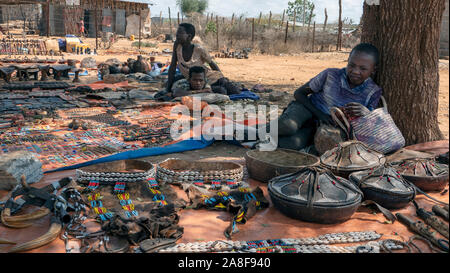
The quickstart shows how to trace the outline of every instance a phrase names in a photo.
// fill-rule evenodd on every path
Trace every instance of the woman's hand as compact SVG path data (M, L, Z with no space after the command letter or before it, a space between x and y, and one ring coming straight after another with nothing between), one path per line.
M361 104L360 103L353 102L349 103L345 106L345 113L351 116L355 116L357 117L364 116L370 113L370 110Z

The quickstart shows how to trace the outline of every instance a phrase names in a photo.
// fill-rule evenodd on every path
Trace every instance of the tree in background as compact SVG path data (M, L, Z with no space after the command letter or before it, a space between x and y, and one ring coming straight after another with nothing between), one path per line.
M310 12L314 11L314 5L313 1L305 0L296 0L294 1L289 1L288 3L287 14L290 18L294 18L294 12L295 10L295 21L297 22L301 22L305 24L307 24L311 22L315 16L315 14Z
M180 8L181 12L186 16L189 16L194 13L199 13L201 14L207 9L208 5L208 0L177 0L177 4Z
M398 127L402 132L408 145L444 139L438 124L439 84L439 54L438 49L442 17L445 9L445 0L410 0L394 1L388 0L372 1L366 0L363 7L362 26L362 32L361 41L371 43L380 49L381 57L377 75L375 80L383 89L383 95L387 101L389 111Z

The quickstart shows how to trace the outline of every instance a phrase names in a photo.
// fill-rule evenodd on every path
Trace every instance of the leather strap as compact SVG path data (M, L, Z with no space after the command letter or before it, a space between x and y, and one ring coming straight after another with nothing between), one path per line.
M363 202L360 204L364 206L373 204L374 205L382 212L385 217L393 223L394 223L397 218L396 218L394 214L387 209L383 207L377 203L371 200L367 200Z

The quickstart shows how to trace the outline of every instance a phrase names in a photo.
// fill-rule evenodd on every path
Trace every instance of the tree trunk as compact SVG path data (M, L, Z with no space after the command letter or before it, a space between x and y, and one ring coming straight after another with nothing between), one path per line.
M439 71L438 67L439 61L438 49L442 16L445 8L445 0L409 0L399 1L381 0L379 6L368 6L365 2L363 10L363 30L361 41L371 43L379 48L381 56L376 80L383 89L383 95L387 101L389 111L397 125L404 135L407 145L443 139L438 123Z

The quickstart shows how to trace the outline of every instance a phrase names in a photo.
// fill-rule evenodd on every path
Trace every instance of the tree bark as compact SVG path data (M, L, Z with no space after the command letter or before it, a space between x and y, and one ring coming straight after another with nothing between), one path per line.
M425 1L415 0L394 1L386 0L381 0L379 6L370 6L364 4L362 21L363 25L362 42L368 42L374 44L380 51L381 57L376 80L383 89L383 95L386 99L389 111L398 127L402 132L408 145L443 139L443 135L439 128L438 121L439 75L439 42L441 22L445 6L445 0L429 0Z

